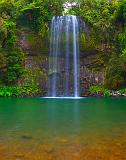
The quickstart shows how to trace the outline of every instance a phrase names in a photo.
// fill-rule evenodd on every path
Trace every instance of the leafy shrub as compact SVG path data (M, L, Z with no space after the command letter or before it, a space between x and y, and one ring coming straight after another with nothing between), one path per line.
M117 54L113 53L110 59L107 67L106 68L106 74L105 81L105 85L107 88L116 90L120 88L125 86L125 72L123 59L126 59L122 57L120 58Z
M89 89L89 90L91 94L102 95L107 96L111 96L111 92L107 89L102 86L96 85L95 86L91 86Z
M40 94L40 91L39 86L35 85L27 85L23 86L1 86L0 89L0 97L14 97L27 96L31 96L35 95Z
M21 49L17 49L10 51L7 55L7 70L5 83L10 84L15 84L22 76L24 72L24 55Z
M124 88L117 91L122 95L122 94L126 94L126 88Z

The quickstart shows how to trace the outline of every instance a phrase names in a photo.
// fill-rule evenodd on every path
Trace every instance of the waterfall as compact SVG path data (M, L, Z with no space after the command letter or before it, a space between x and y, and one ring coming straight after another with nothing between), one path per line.
M78 19L76 16L68 15L66 16L55 16L52 18L51 29L50 47L49 64L49 71L48 90L48 97L79 97L79 89L80 85L79 76L79 68L80 70L79 61L79 24Z

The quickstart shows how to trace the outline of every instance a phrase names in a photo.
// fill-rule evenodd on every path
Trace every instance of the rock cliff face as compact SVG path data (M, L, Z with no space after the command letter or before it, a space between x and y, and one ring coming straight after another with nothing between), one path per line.
M30 30L26 29L21 29L18 34L19 38L19 44L20 46L23 50L25 54L25 63L26 75L25 80L24 80L26 84L28 83L33 84L35 83L40 85L40 86L43 91L43 95L41 96L45 96L47 94L48 80L48 69L49 49L49 38L43 40L40 36ZM100 70L96 70L94 60L96 56L96 53L93 52L89 50L90 51L84 50L86 49L81 49L80 60L80 75L81 95L84 96L85 96L89 94L88 90L91 85L98 84L104 84L104 78L105 74L104 71Z
M28 29L21 29L18 34L19 40L19 44L23 51L24 51L25 55L25 66L26 74L24 82L26 84L38 84L42 90L44 95L45 95L48 76L48 63L49 43L47 38L47 40L43 40L38 34Z

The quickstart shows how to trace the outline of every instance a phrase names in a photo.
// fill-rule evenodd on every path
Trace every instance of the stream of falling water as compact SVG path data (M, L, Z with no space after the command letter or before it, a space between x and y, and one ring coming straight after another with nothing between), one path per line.
M68 15L66 16L54 16L52 20L51 29L50 47L49 66L49 74L48 93L48 97L79 97L79 90L80 86L79 77L79 50L79 26L78 19L76 16Z

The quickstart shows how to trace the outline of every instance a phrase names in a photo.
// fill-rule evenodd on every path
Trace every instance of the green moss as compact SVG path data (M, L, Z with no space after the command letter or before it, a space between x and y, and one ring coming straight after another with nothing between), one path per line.
M34 43L35 37L35 35L31 33L30 33L26 34L26 35L25 39L26 37L26 41L30 42L31 44Z

